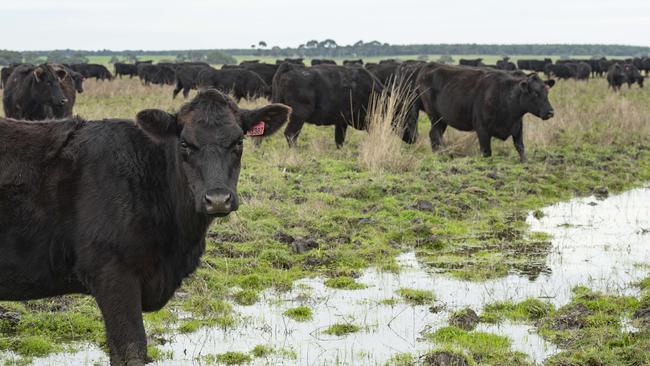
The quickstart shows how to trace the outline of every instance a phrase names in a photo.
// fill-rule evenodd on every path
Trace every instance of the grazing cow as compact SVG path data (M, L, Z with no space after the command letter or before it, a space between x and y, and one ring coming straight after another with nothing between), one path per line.
M644 71L646 76L650 75L650 58L648 57L643 57L641 63L641 67L639 67L640 71Z
M97 80L112 80L113 76L110 72L105 66L97 64L73 64L68 66L73 70L82 74L86 78L94 78Z
M545 60L524 60L526 59L518 60L517 63L518 69L522 70L526 70L538 72L545 72L547 64L552 64L552 60L548 58L543 59Z
M173 98L175 98L182 89L184 98L187 98L191 89L197 89L198 76L201 71L207 68L211 68L209 66L197 65L182 65L177 68L175 73L176 81L176 86L173 92Z
M286 62L287 63L305 66L303 58L286 58L283 60L276 60L276 64L279 65Z
M61 87L59 80L66 76L65 70L55 70L51 65L43 64L37 66L28 64L17 66L11 74L3 91L3 104L5 115L8 118L27 120L42 120L54 118L53 107L63 107L68 101Z
M641 74L639 69L632 63L628 63L623 66L623 71L625 75L625 81L630 89L634 83L638 83L639 87L643 88L644 78Z
M238 209L237 186L243 149L243 138L247 131L263 122L263 128L254 130L262 137L274 133L284 124L290 112L288 107L275 104L252 110L239 109L232 100L214 89L200 94L174 114L152 109L139 112L135 121L123 120L86 121L77 118L47 123L31 123L0 119L0 273L0 300L21 301L75 293L93 295L103 316L111 365L143 366L147 361L146 336L141 312L157 311L167 303L184 279L195 270L205 249L205 235L215 217L222 217Z
M324 64L336 65L336 63L334 60L328 59L312 59L310 64L313 66Z
M272 81L275 73L280 65L269 64L265 63L251 63L249 64L242 64L241 67L248 70L253 72L259 75L269 87L272 85Z
M379 64L373 63L367 63L364 67L382 82L382 84L386 85L393 79L398 67L401 64L397 62L384 62Z
M254 72L244 69L239 68L233 69L222 69L218 70L211 68L205 68L199 72L197 79L197 86L200 88L213 88L221 91L225 93L231 93L237 101L244 99L263 97L270 97L270 88L259 75Z
M401 89L404 93L403 97L409 98L414 97L413 102L408 105L409 111L405 116L405 119L402 134L402 140L407 143L412 144L416 142L418 134L418 125L419 113L424 110L417 86L417 77L420 71L427 63L423 61L407 61L398 65L395 74L393 82L400 84L396 90ZM396 107L401 108L405 107L404 103L401 103Z
M545 74L549 76L554 76L559 79L569 79L575 77L575 72L571 66L572 64L561 63L559 64L547 64L545 68Z
M615 91L619 91L621 87L626 81L626 76L624 72L623 67L619 63L615 63L610 66L608 70L607 75L608 86L612 88Z
M554 116L554 111L548 99L548 90L555 84L554 80L542 81L536 74L520 77L507 72L465 68L444 65L436 63L429 63L421 69L417 79L418 86L424 108L432 124L430 133L431 145L435 151L441 144L444 133L448 125L463 131L473 131L477 133L482 154L486 157L491 156L491 138L495 137L504 140L511 136L522 162L526 161L523 139L523 117L527 112L546 120Z
M133 64L125 63L122 63L118 62L114 64L115 72L115 76L118 77L118 75L121 79L123 75L128 75L130 79L131 78L138 75L137 70L137 65Z
M343 63L344 66L362 66L364 63L362 59L357 59L355 60L344 60Z
M505 58L497 61L496 66L497 69L502 70L509 71L513 71L517 70L517 65L516 65L512 62L509 61L509 59Z
M575 78L578 80L588 80L590 77L592 73L592 69L589 63L582 61L581 62L575 63Z
M175 71L175 65L168 63L156 64L142 63L137 66L138 70L138 76L145 85L153 84L160 85L174 85L176 80Z
M335 125L335 140L337 147L341 147L345 140L346 132L348 125L360 130L366 129L366 114L372 92L381 92L383 87L380 81L364 68L328 65L317 65L309 68L302 66L285 63L279 67L273 80L272 99L273 103L282 103L290 106L293 112L284 133L290 147L295 146L299 135L305 122L317 125Z
M475 67L484 66L483 60L482 58L479 58L475 59L460 59L459 61L459 65L466 66L471 66Z

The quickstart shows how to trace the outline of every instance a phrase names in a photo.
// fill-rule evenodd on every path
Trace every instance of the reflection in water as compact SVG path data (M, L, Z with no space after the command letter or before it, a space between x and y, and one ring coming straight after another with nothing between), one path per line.
M616 294L636 295L638 291L629 284L646 276L650 257L650 208L650 188L634 190L599 202L592 197L568 201L543 209L544 217L539 220L531 215L527 220L533 230L553 234L551 253L535 275L511 274L502 278L481 282L467 282L427 271L419 264L413 252L401 255L398 259L404 269L400 274L382 273L370 268L358 280L369 288L352 291L328 289L321 279L305 279L297 282L292 292L280 294L268 291L261 301L252 306L236 308L243 318L241 326L226 331L219 329L202 329L190 335L174 335L162 349L173 352L173 361L165 360L164 365L183 365L197 363L196 359L204 355L235 351L248 352L258 344L295 351L296 358L258 359L258 364L307 365L328 365L332 364L367 365L382 364L396 353L407 352L415 353L427 351L435 345L421 339L421 333L445 326L450 312L468 306L479 312L484 304L504 300L520 301L528 297L544 298L558 306L569 302L571 288L581 285ZM498 325L479 325L478 329L510 337L513 341L513 349L527 353L538 364L558 350L538 336L530 326L505 323ZM412 306L402 303L395 305L380 305L379 301L398 296L394 293L401 287L432 290L443 309L434 315L427 306ZM36 362L43 365L82 364L91 360L105 362L106 358L95 347L75 354L56 355ZM351 322L364 328L361 332L344 337L333 337L321 332L332 323ZM285 309L303 304L310 306L314 312L314 320L304 323L295 322L281 315Z

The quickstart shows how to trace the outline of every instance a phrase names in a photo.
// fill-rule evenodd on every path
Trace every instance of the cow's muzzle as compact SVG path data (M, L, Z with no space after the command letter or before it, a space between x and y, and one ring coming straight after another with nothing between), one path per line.
M235 199L231 193L223 190L211 190L206 193L204 200L205 210L208 215L215 215L224 216L233 211L237 209Z
M66 98L62 98L64 99L60 99L57 104L60 106L61 106L65 105L68 101L68 99Z
M554 110L552 110L548 111L546 114L545 113L542 117L543 120L547 120L553 117L554 115Z

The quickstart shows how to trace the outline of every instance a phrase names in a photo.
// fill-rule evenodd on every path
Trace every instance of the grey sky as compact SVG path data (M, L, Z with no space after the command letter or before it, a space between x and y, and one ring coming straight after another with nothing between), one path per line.
M332 38L340 44L377 40L394 44L450 43L599 43L650 46L650 0L609 1L595 0L502 0L496 1L456 0L448 1L392 0L357 1L351 0L268 0L236 0L220 1L198 0L0 0L0 28L3 35L0 48L17 50L84 49L144 49L149 50L219 48L247 48L263 39L270 46L295 46L308 40Z

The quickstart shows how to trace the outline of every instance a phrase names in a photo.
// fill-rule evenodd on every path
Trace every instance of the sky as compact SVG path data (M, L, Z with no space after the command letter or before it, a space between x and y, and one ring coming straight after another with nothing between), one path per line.
M312 39L322 40L330 38L342 45L375 40L392 44L489 43L505 44L538 43L594 43L650 46L650 0L609 1L599 0L500 0L496 1L462 0L379 0L367 1L345 0L230 0L226 1L190 0L0 0L0 49L27 50L77 49L146 50L247 48L263 40L270 46L293 47Z

